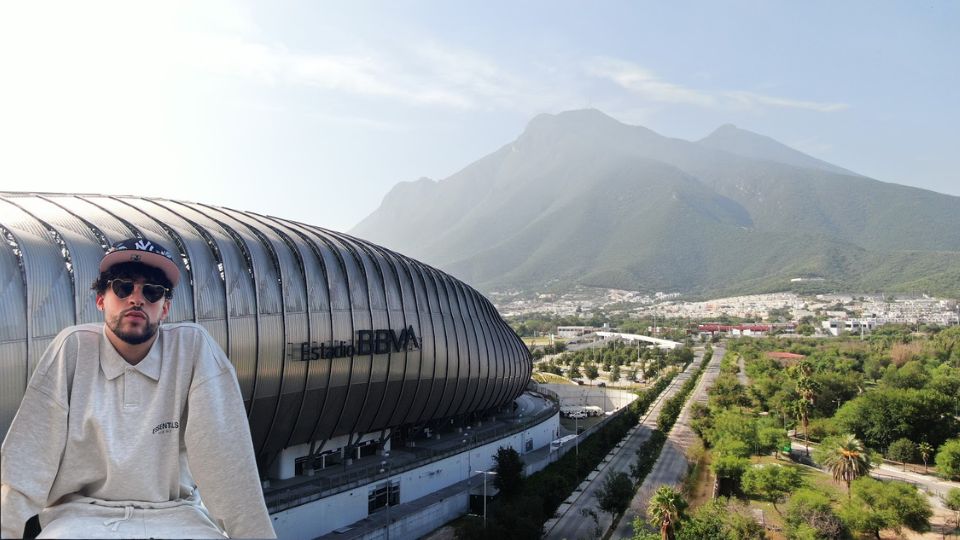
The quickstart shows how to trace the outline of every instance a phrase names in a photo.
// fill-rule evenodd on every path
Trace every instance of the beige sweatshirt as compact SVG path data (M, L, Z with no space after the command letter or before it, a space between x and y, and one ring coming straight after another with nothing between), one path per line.
M163 325L147 357L134 367L128 364L108 341L101 323L66 328L53 340L37 365L15 418L2 445L0 475L2 482L2 537L19 537L27 519L47 507L79 500L107 506L133 506L139 508L160 508L184 504L199 505L194 492L198 485L205 507L231 538L274 538L275 534L263 500L249 429L235 373L225 354L201 326L190 323Z

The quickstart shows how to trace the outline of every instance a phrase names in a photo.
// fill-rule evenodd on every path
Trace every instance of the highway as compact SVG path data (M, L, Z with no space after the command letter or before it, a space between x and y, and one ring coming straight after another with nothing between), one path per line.
M612 523L610 516L599 510L596 497L596 493L608 475L618 472L629 473L630 466L635 462L636 452L649 437L652 430L656 428L656 420L659 415L662 403L675 394L700 363L703 353L698 351L693 362L682 373L678 374L667 388L659 396L642 419L610 453L604 460L557 510L556 516L544 525L545 538L572 540L597 538L596 530L598 526L603 531L608 530ZM598 522L585 513L590 510L596 513Z
M692 443L697 440L697 436L689 426L690 404L694 401L705 403L707 399L707 391L719 373L720 362L725 353L725 348L716 347L701 379L684 406L679 417L670 432L659 457L651 471L635 494L611 538L617 539L633 537L633 520L638 516L645 516L647 503L655 490L662 485L678 486L687 472L688 466L686 451ZM652 424L655 428L655 419Z

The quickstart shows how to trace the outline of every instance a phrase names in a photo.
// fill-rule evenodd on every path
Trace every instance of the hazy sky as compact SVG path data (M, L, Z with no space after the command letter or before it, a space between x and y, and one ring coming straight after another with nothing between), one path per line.
M625 123L644 125L666 135L695 141L725 122L770 136L814 156L877 179L960 195L960 60L960 2L942 0L915 2L776 2L772 1L572 2L554 1L457 2L228 2L72 3L3 2L0 8L0 189L150 195L192 200L289 218L344 231L373 211L394 183L426 176L440 180L516 138L533 115L594 106Z

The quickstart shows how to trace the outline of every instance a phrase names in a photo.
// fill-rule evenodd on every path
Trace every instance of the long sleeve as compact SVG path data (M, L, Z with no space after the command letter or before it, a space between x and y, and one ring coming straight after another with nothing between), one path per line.
M0 512L2 519L1 538L19 538L23 536L25 522L46 506L51 488L58 472L66 441L67 425L67 409L65 401L65 390L56 376L46 371L49 366L42 361L31 380L17 413L3 442L0 463ZM60 394L59 389L63 390L63 397L55 394Z
M227 368L218 374L194 385L188 397L185 442L189 467L199 487L202 500L212 515L222 521L230 538L276 538L264 501L248 425L237 380L232 368Z

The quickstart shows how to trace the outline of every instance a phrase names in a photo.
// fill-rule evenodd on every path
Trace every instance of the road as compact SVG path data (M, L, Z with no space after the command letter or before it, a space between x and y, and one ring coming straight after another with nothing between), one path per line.
M605 532L610 526L612 521L609 515L598 510L596 494L608 474L619 472L629 473L629 468L636 460L636 452L649 437L656 424L662 404L676 393L702 359L702 352L697 352L695 359L685 371L679 374L661 394L641 420L611 452L604 460L557 510L556 516L545 524L545 538L572 540L597 538L596 530L598 523L583 512L592 511L596 513L600 528Z
M641 486L635 494L611 538L633 538L633 522L636 517L645 515L647 503L655 490L662 485L678 486L689 469L685 451L697 440L697 436L690 427L690 404L695 401L702 403L707 402L707 391L719 373L720 362L725 353L725 348L716 347L701 379L684 406L679 417L670 432L659 457Z

